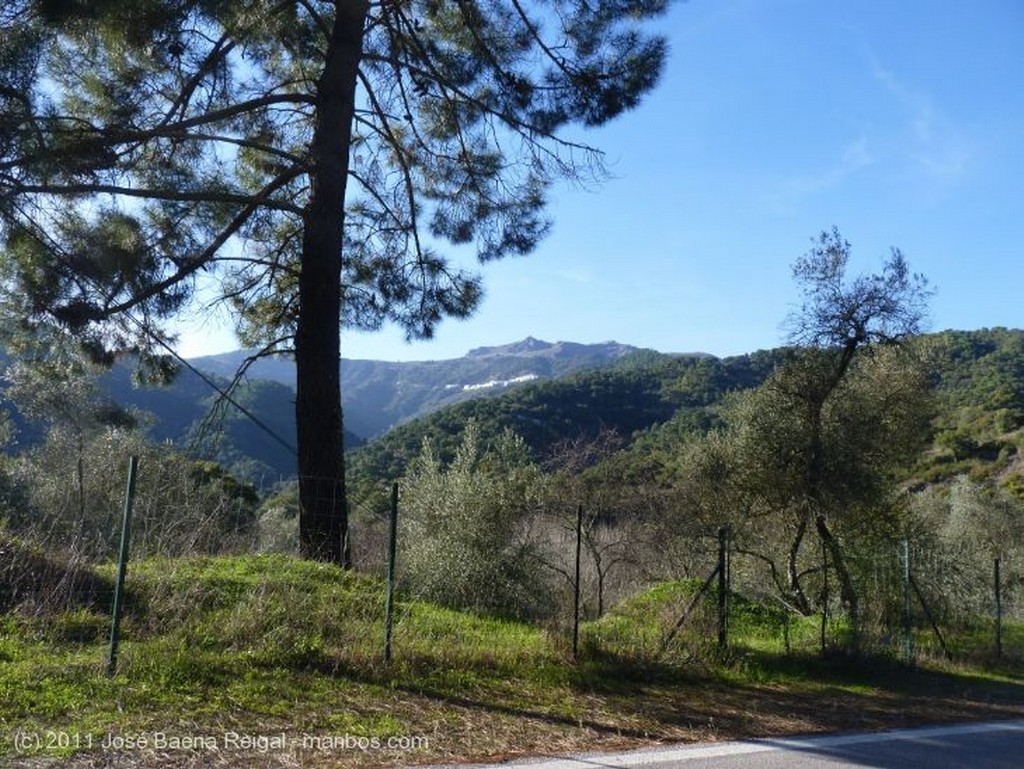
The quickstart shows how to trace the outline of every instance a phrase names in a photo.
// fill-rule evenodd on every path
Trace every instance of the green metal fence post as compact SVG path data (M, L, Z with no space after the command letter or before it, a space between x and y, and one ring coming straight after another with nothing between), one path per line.
M387 579L385 646L384 655L386 664L390 664L392 659L392 650L394 611L395 576L397 545L398 507L398 493L399 487L397 482L392 485L391 494L389 540Z
M720 527L718 532L719 540L718 567L718 645L720 649L726 649L728 645L729 583L729 527Z
M823 658L827 654L828 606L830 598L829 593L828 570L828 553L827 544L822 538L822 560L821 564L822 572L822 588L821 611L820 636L820 653Z
M582 545L583 511L583 505L577 505L576 526L575 561L574 592L574 610L572 651L574 660L578 659L581 593L581 567Z
M909 540L905 539L901 542L904 590L904 607L903 612L904 634L904 654L907 664L913 664L914 652L912 630L911 599L911 572L910 561Z
M996 655L997 659L1001 659L1003 650L1002 639L1002 598L1001 591L1000 558L994 558L994 581L996 630Z
M135 493L138 461L137 456L130 456L128 476L124 507L117 579L115 585L112 622L107 672L108 676L113 676L116 672L120 638L120 624L123 607L124 585L129 554L131 515Z

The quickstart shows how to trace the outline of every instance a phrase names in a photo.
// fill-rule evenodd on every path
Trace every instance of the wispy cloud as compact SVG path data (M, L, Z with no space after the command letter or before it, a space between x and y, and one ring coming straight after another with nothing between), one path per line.
M976 150L974 143L948 118L937 109L927 94L904 81L888 68L873 54L869 54L871 74L895 103L902 114L900 126L901 138L898 151L911 165L913 171L921 175L926 184L946 187L958 184L970 169Z
M834 150L831 162L826 161L818 168L795 173L774 188L772 203L777 210L789 213L809 199L837 190L863 173L884 174L886 185L896 180L910 184L926 198L946 195L970 174L979 151L976 140L969 136L964 128L943 113L924 90L916 88L884 65L876 55L867 51L868 76L880 85L884 96L871 105L871 116L864 119L858 133Z
M777 207L788 210L805 198L826 192L839 187L856 174L876 163L876 155L872 150L868 138L863 135L849 141L839 149L832 163L819 170L797 175L784 182L779 188L776 203Z
M560 269L553 273L558 280L583 285L587 285L593 283L594 279L593 273L588 270Z

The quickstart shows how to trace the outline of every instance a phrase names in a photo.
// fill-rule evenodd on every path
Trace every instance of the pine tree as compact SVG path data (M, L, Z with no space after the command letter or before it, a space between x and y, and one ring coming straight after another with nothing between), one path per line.
M30 324L55 321L75 334L99 360L129 350L155 360L169 320L190 304L199 285L214 285L236 314L241 340L264 354L287 352L295 355L301 550L306 557L343 563L346 522L339 364L341 326L373 329L394 321L411 337L428 338L442 318L468 316L481 301L481 279L438 250L443 243L472 246L480 262L530 252L550 226L542 211L551 182L600 174L600 153L565 136L568 126L596 126L631 108L655 85L666 51L664 39L643 32L641 23L664 12L667 0L564 0L531 4L518 0L17 0L0 13L0 233L3 237L6 306Z

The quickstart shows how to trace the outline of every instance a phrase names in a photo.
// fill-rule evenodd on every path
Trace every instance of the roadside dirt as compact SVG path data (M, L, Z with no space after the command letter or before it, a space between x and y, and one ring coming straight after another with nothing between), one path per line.
M22 769L61 767L76 769L171 767L177 769L254 767L258 768L309 767L355 768L497 762L530 756L546 757L682 743L902 728L917 725L1024 718L1024 684L919 671L881 672L873 683L803 681L790 684L732 684L720 680L698 678L670 684L632 680L598 690L568 689L562 702L531 706L466 695L458 697L397 689L373 705L420 742L414 749L359 745L321 749L303 743L304 733L293 724L268 723L253 727L252 734L284 735L288 748L272 745L266 750L134 750L117 753L100 751L62 759L14 759L12 766ZM211 735L216 725L202 724L196 727Z

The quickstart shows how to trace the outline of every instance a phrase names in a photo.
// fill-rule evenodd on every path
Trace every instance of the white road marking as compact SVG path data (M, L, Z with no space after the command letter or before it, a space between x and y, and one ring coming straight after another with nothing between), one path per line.
M1024 719L973 724L914 728L868 733L796 738L771 738L667 748L645 749L626 752L522 760L499 765L510 769L571 769L606 768L627 769L673 762L677 763L692 760L789 750L810 750L898 740L924 741L952 736L1007 731L1024 731Z

